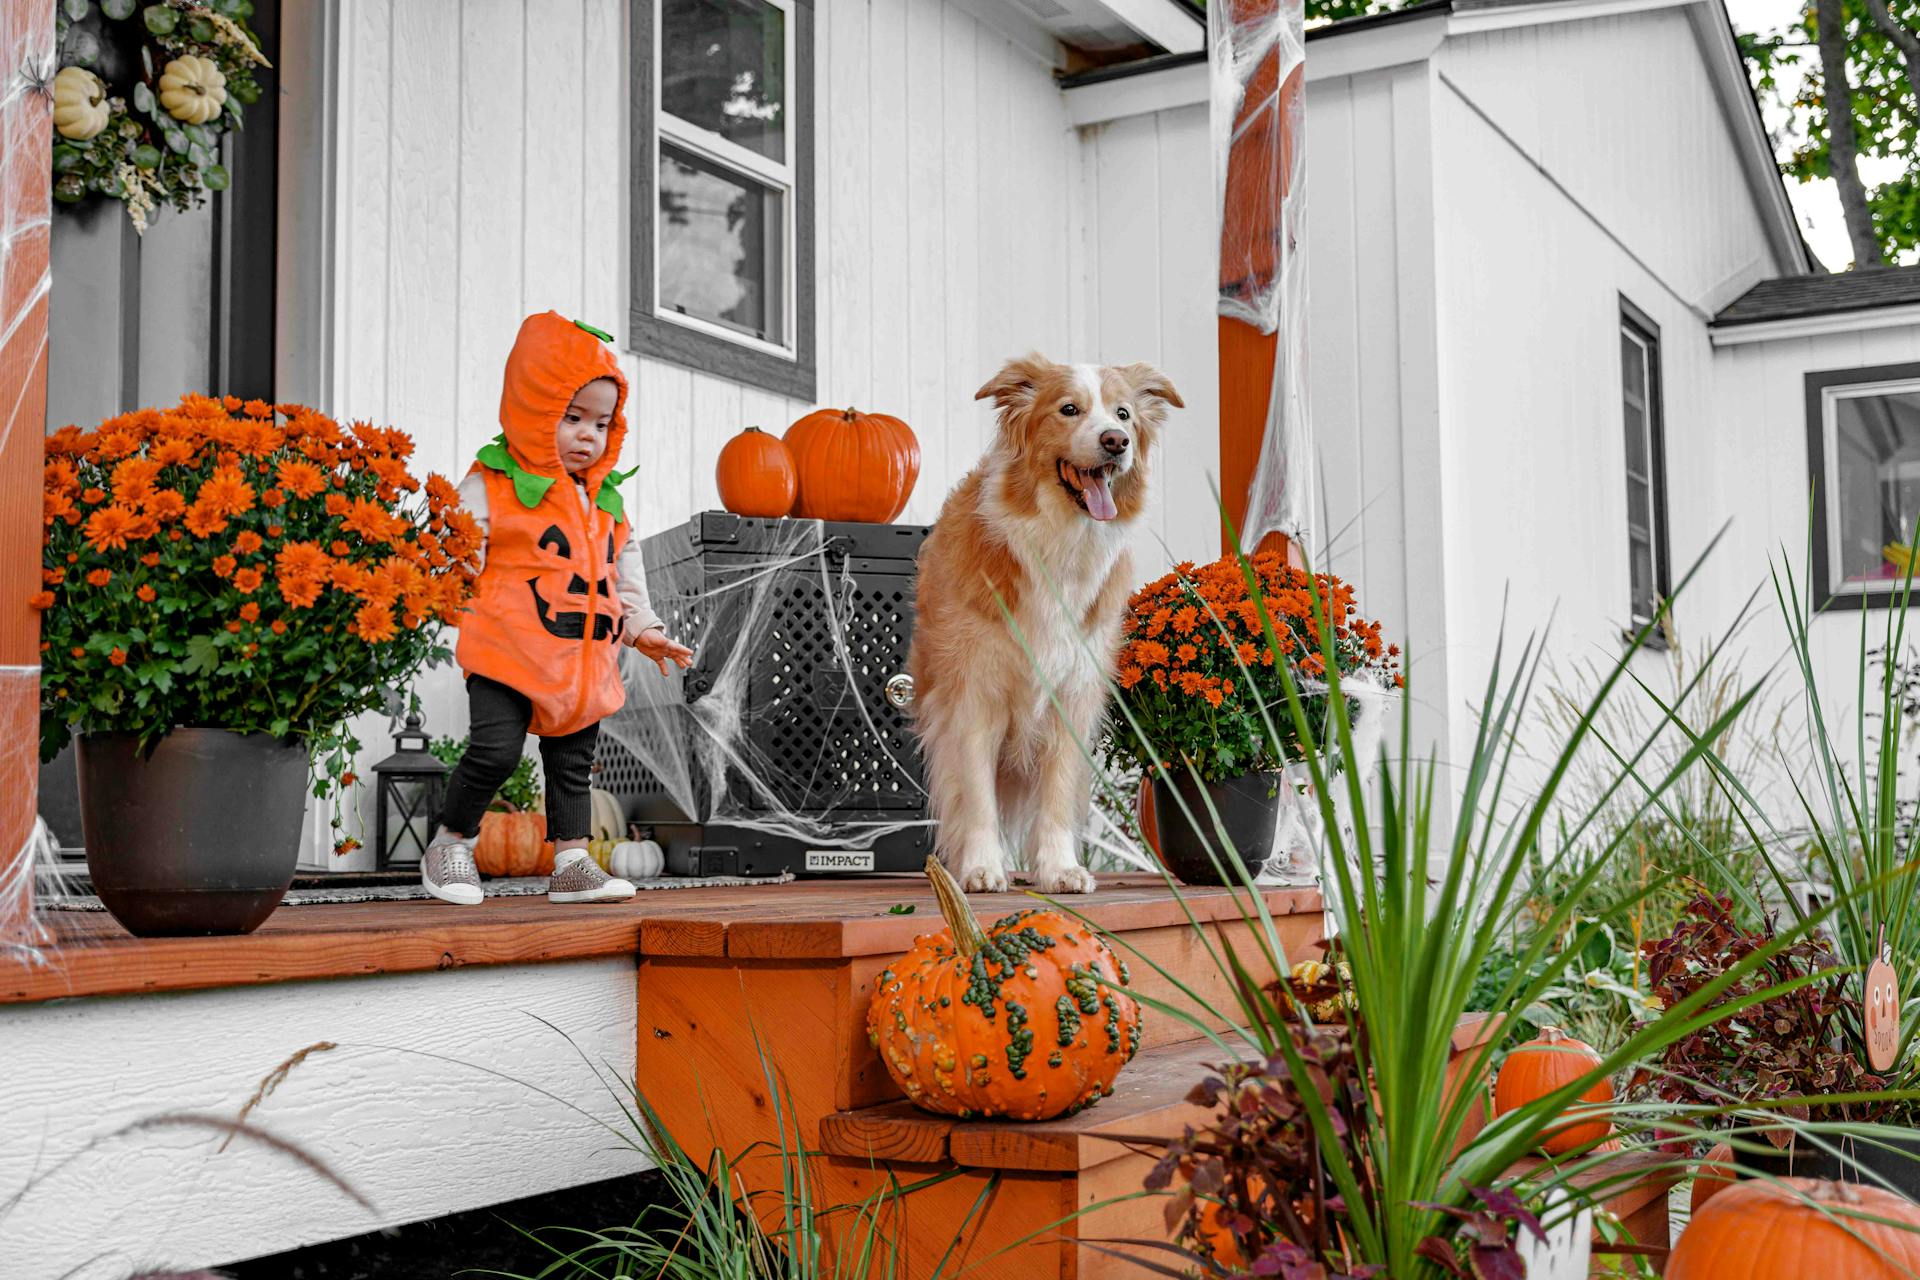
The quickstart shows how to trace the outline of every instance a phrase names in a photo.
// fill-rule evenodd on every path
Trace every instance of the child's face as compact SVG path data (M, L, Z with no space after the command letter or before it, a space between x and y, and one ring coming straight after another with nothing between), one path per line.
M556 447L562 462L569 473L577 475L586 471L604 455L611 421L618 399L618 386L612 379L602 378L586 384L575 394L556 427Z

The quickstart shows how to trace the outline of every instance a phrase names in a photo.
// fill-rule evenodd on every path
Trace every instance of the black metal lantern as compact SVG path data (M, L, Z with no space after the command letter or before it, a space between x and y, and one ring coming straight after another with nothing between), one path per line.
M449 767L431 753L418 711L408 713L403 729L394 735L395 753L373 767L377 778L376 869L384 869L396 863L419 863L433 834L433 824L443 799Z

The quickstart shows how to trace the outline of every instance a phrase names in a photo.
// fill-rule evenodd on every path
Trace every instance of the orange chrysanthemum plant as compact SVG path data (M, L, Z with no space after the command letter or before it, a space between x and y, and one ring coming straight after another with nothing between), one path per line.
M345 727L350 716L380 708L425 666L451 656L439 637L439 623L456 623L470 592L481 531L441 476L416 481L406 465L413 441L402 431L359 424L347 428L303 406L188 395L170 411L142 409L106 421L94 432L67 427L46 439L43 586L31 602L42 611L42 751L49 757L75 732L131 732L150 745L178 726L204 726L301 739L313 750L321 790L343 774L355 747Z
M1373 679L1399 685L1399 648L1382 640L1380 624L1358 617L1351 586L1330 574L1307 575L1270 551L1250 558L1260 596L1252 596L1239 563L1232 555L1198 568L1188 562L1136 592L1130 599L1116 677L1122 709L1111 714L1104 748L1117 767L1138 766L1151 777L1157 768L1197 770L1204 781L1221 781L1250 772L1277 770L1302 758L1298 736L1286 706L1276 660L1290 664L1311 721L1321 722L1327 705L1322 686L1326 664L1317 617L1333 619L1332 651L1343 681ZM1259 609L1263 600L1281 653L1266 645Z

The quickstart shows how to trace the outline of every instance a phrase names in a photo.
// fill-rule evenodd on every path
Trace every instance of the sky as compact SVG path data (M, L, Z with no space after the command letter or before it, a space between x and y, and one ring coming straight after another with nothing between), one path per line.
M1806 240L1824 265L1833 270L1844 269L1853 258L1834 183L1830 179L1806 183L1787 181L1787 191ZM1795 21L1803 7L1803 0L1726 0L1735 28L1749 32L1772 32ZM1863 160L1859 170L1869 189L1897 173L1898 160ZM1782 114L1762 105L1769 131L1779 138Z

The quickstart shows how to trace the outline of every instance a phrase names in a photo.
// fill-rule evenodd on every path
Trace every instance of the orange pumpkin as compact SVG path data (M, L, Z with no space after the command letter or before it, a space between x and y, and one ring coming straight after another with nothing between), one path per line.
M1041 1120L1078 1110L1111 1093L1117 1076L1139 1047L1141 1010L1126 991L1126 968L1087 926L1045 909L1020 911L983 930L946 868L930 857L926 869L949 929L917 938L910 952L877 979L868 1012L868 1037L897 1086L919 1107L939 1114Z
M1789 1177L1777 1183L1757 1180L1739 1182L1718 1193L1695 1213L1667 1260L1665 1280L1803 1280L1809 1277L1844 1277L1848 1280L1888 1280L1920 1274L1920 1206L1879 1187Z
M1734 1183L1735 1175L1734 1157L1729 1143L1721 1143L1714 1146L1696 1169L1690 1195L1690 1210L1696 1215L1707 1202Z
M920 471L920 449L914 433L903 421L887 415L865 414L851 408L845 410L821 409L797 420L785 434L784 440L793 457L799 487L792 514L805 519L889 523L904 510Z
M788 515L793 506L797 490L797 477L791 453L782 440L755 427L748 427L725 444L716 465L716 482L725 510L746 516L780 518Z
M1203 1207L1197 1233L1198 1242L1217 1266L1232 1272L1243 1271L1249 1263L1231 1229L1225 1208L1218 1201L1206 1201ZM1248 1192L1256 1202L1265 1195L1266 1182L1256 1174L1248 1177Z
M1495 1114L1502 1115L1525 1106L1564 1087L1601 1065L1600 1057L1588 1044L1566 1035L1556 1027L1547 1026L1534 1039L1512 1050L1499 1071L1495 1085ZM1603 1140L1612 1132L1609 1120L1596 1117L1546 1131L1540 1148L1549 1155L1563 1154ZM1611 1084L1603 1076L1578 1097L1581 1103L1607 1103L1613 1099Z
M524 811L490 811L484 814L474 846L475 863L481 874L503 877L544 875L552 872L554 864L554 847L545 841L546 815Z

